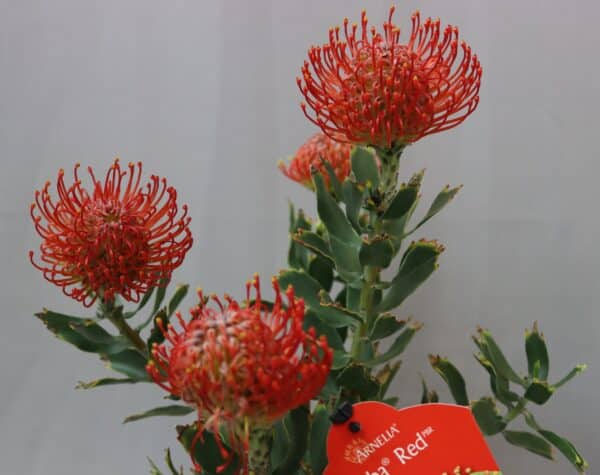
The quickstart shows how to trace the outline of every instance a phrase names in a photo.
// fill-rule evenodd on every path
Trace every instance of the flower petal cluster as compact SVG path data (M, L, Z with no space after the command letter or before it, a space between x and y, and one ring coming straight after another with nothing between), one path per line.
M323 133L318 133L310 137L297 151L287 165L282 162L279 163L280 170L289 178L301 184L310 189L314 189L314 185L312 179L312 170L318 170L324 178L326 185L329 186L330 179L324 162L327 162L331 167L339 181L343 182L350 173L351 167L350 157L353 147L351 144L336 142Z
M56 187L56 199L50 194L50 181L40 191L36 191L31 213L35 228L42 239L39 260L34 260L34 252L30 251L30 258L34 266L39 269L47 280L62 288L65 294L89 307L99 298L104 301L111 301L118 294L126 300L135 302L152 287L166 283L174 270L181 264L192 243L187 206L183 205L180 214L177 203L177 192L173 187L167 186L166 179L152 176L146 185L141 184L142 163L130 164L123 170L117 158L110 167L104 180L97 179L92 169L88 168L92 187L85 189L79 175L79 165L75 165L73 182L67 185L63 169L59 171Z
M360 27L345 20L343 26L330 29L328 44L311 47L302 69L302 77L296 80L306 102L301 105L306 116L326 134L336 140L369 145L388 150L414 142L427 135L447 130L460 124L478 105L482 69L479 61L465 42L459 42L458 28L449 26L442 30L439 20L426 19L423 23L417 11L412 17L412 31L406 43L400 42L400 28L393 23L393 6L381 32L368 27L367 13L363 12Z
M162 329L166 339L164 344L154 346L152 352L153 359L146 369L158 385L197 408L200 428L211 430L214 434L225 433L227 445L243 456L247 452L248 428L268 426L290 410L308 402L316 396L326 381L332 365L332 352L323 336L317 337L314 328L303 330L305 308L303 300L295 297L293 287L288 287L285 302L277 280L273 279L275 299L273 304L264 303L261 296L259 279L256 275L247 285L247 300L243 305L226 295L223 302L216 296L206 300L200 293L200 304L191 310L192 318L188 323L177 313L181 330L169 325ZM209 307L210 300L216 304Z

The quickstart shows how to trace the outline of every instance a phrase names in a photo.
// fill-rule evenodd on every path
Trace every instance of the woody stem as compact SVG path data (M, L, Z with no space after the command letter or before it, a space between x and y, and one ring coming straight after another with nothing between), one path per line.
M137 331L136 331L128 324L123 315L122 306L114 306L114 300L102 302L100 305L100 311L103 317L110 321L119 331L121 335L128 339L139 352L145 357L147 357L147 348L145 343L142 339Z

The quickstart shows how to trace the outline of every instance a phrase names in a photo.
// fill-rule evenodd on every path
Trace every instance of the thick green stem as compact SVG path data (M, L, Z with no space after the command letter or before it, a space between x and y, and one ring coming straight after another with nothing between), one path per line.
M271 463L270 458L273 441L273 431L271 427L256 427L251 429L250 433L249 442L248 463L250 475L271 475Z
M363 276L363 282L360 297L360 313L364 320L355 331L352 344L351 354L354 359L359 358L361 351L362 340L368 335L368 332L372 326L377 315L374 310L374 294L375 290L374 286L379 280L381 269L373 267L366 267ZM400 146L393 150L377 150L381 163L381 180L380 191L383 198L384 207L390 202L394 195L397 185L399 173L399 162L404 146ZM373 238L382 232L383 223L379 214L375 212L371 211L370 216L370 227L369 238Z
M147 348L145 343L142 339L137 331L136 331L128 324L123 315L121 306L115 306L114 301L102 302L100 309L102 316L108 320L119 330L120 334L129 340L134 346L138 350L147 358Z

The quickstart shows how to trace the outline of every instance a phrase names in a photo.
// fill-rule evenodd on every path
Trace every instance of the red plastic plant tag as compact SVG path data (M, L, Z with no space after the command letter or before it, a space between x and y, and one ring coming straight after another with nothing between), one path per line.
M371 401L354 404L352 416L346 423L332 426L328 437L327 450L329 463L323 475L437 475L459 473L495 472L499 469L469 408L450 404L426 404L398 410L386 404ZM350 426L354 421L353 428L358 432L352 432ZM458 466L463 471L454 471Z

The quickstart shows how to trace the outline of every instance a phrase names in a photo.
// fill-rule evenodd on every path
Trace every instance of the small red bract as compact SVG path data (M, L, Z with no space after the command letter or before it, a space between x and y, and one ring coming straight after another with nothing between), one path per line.
M213 295L216 308L207 307L208 300L200 293L200 304L191 310L192 319L186 323L178 312L177 315L181 329L177 331L170 323L165 329L162 320L157 321L167 341L163 344L154 346L152 352L153 359L146 368L157 384L198 409L198 438L204 429L210 430L221 445L219 433L224 435L226 444L241 457L241 472L247 473L247 456L249 429L268 426L291 410L308 402L316 396L326 381L332 365L332 352L324 336L317 337L314 328L303 330L305 308L303 300L295 297L293 288L289 287L285 293L288 301L284 304L278 281L274 279L275 300L271 306L262 301L259 279L256 275L247 285L247 299L242 306L228 295L224 297L225 303ZM225 466L231 461L231 455L221 446L222 452L226 457Z
M135 302L150 289L169 280L173 270L181 264L192 243L187 206L182 205L182 213L178 213L176 189L166 185L166 179L153 176L145 186L141 185L142 164L129 164L127 169L122 170L119 161L115 160L103 181L97 180L92 170L88 168L92 184L90 192L84 188L78 174L79 165L75 165L73 183L69 186L65 182L63 169L59 171L56 189L58 195L56 201L50 194L50 181L40 191L36 191L35 200L31 207L31 214L36 230L42 238L39 263L33 259L34 252L30 251L30 258L34 266L42 271L47 280L61 287L65 294L90 307L98 298L104 301L112 301L118 293L126 300Z
M413 142L429 134L443 131L459 125L478 105L482 69L479 61L465 42L459 42L457 27L447 26L442 32L439 20L427 19L422 23L418 11L412 17L412 31L407 43L400 43L400 29L392 21L394 10L392 6L387 23L383 23L383 34L368 26L367 14L363 11L360 28L345 20L342 34L340 27L329 29L329 42L321 46L311 47L302 69L302 77L296 80L306 102L301 105L307 117L335 140L369 145L388 150Z
M343 182L349 174L351 169L350 157L353 147L351 144L341 143L333 140L321 132L314 135L299 148L287 165L281 161L279 165L280 170L289 178L305 186L310 189L314 189L314 185L312 179L312 169L318 170L322 175L325 181L327 187L329 187L330 178L326 168L323 162L327 162L331 167L339 181Z

